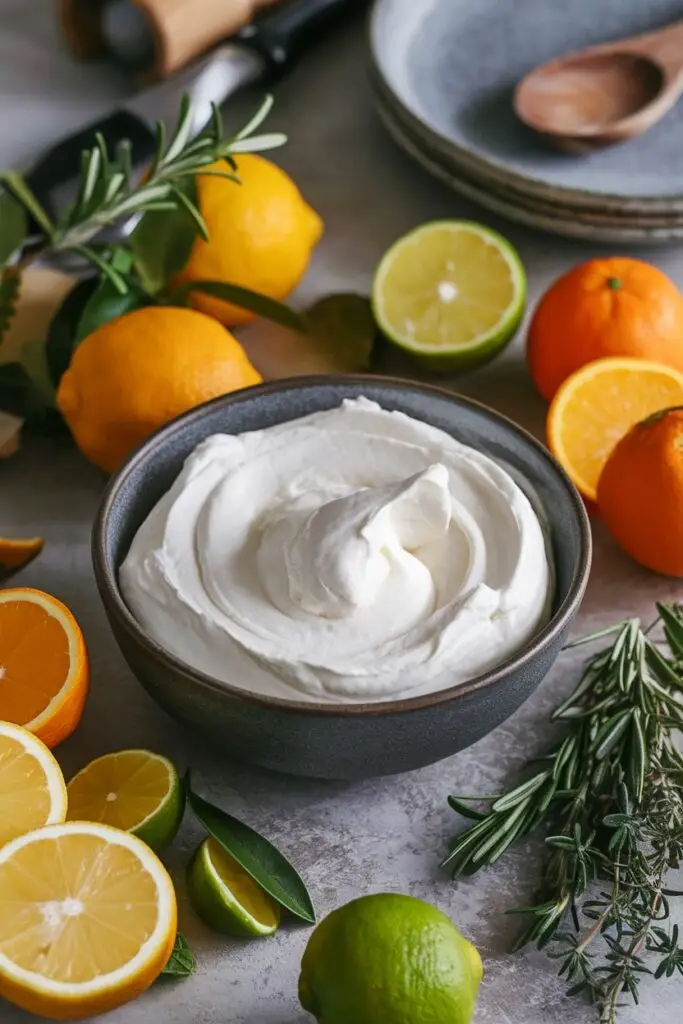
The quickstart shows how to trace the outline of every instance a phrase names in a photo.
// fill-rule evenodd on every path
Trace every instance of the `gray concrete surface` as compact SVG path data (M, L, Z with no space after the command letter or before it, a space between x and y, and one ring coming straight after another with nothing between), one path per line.
M352 785L293 780L235 765L207 750L201 739L185 733L152 704L125 666L104 620L90 568L89 531L104 479L62 440L33 440L17 458L0 465L0 532L45 535L46 553L22 576L22 583L51 591L70 605L82 624L92 655L92 695L80 730L58 753L67 777L97 754L123 747L148 746L173 757L181 769L191 764L204 791L278 842L307 877L320 914L362 893L393 889L423 897L444 909L477 944L485 957L486 973L475 1024L592 1024L597 1013L582 1002L566 1000L552 965L541 954L508 955L513 923L502 911L531 899L537 851L534 844L517 850L493 870L454 885L437 868L449 838L463 823L447 809L446 796L454 790L493 791L551 737L546 714L576 676L577 660L567 656L533 698L512 720L468 751L438 765L407 776ZM317 51L280 90L272 124L288 131L291 142L280 158L326 221L327 231L302 292L302 298L340 288L366 289L378 256L404 230L432 217L472 216L503 230L518 245L529 271L532 301L564 269L597 250L519 230L459 201L396 152L375 118L366 81L363 36L359 26ZM198 957L199 971L191 980L156 985L148 995L109 1016L112 1024L304 1024L295 994L298 968L308 931L288 924L274 939L247 945L214 937L195 918L185 896L182 871L199 834L188 821L167 861L178 884L182 926ZM45 140L94 115L124 87L106 68L75 68L57 49L49 0L0 2L1 164L24 157ZM619 553L597 524L594 571L577 628L583 632L634 613L649 618L654 600L682 596L682 586L640 570ZM521 339L489 368L457 381L457 388L489 403L541 435L544 410L524 372ZM624 1010L622 1024L676 1024L682 1016L683 982L644 982L641 1007ZM637 253L653 259L683 284L681 252ZM251 330L249 343L256 362L276 358L260 331ZM33 1017L0 1003L1 1024L29 1024ZM248 105L246 98L235 106L235 122Z

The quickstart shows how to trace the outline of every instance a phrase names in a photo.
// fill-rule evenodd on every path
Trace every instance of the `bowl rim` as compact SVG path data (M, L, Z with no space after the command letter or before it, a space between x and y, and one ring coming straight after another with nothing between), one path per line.
M179 416L158 430L137 448L107 484L95 518L92 535L92 555L95 577L102 601L119 626L161 664L174 672L188 676L200 686L260 707L315 716L334 717L379 717L424 709L470 696L499 682L511 673L520 670L553 642L578 609L587 587L592 557L592 535L588 515L581 496L562 467L543 444L528 431L504 415L480 402L442 387L388 375L370 374L329 374L291 377L263 383L213 399ZM112 571L106 558L108 525L121 485L140 462L144 462L160 440L182 432L188 424L204 418L212 409L282 392L303 390L321 386L378 386L398 390L406 389L447 399L493 418L533 448L564 486L568 500L577 521L580 537L580 562L574 572L565 597L544 628L518 651L494 668L467 681L430 693L385 701L345 703L302 701L251 692L202 672L171 653L148 634L129 610L120 591L116 566Z

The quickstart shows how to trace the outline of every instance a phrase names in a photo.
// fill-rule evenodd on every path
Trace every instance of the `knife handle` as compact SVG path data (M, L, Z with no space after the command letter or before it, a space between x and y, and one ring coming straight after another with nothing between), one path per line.
M113 157L117 144L124 138L131 142L131 155L133 167L153 159L156 149L156 138L144 122L133 114L124 110L120 110L61 140L36 164L26 176L27 183L47 212L54 216L52 199L60 187L72 182L80 166L81 153L95 144L96 132L102 135L109 151Z
M252 49L265 59L272 74L281 74L297 59L301 51L314 41L316 37L331 28L343 17L362 11L368 7L368 0L281 0L281 2L267 7L250 23L238 30L234 38L242 44Z

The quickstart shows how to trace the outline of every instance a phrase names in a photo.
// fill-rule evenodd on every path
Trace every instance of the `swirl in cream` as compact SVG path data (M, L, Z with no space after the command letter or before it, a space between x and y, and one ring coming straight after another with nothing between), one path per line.
M344 402L341 407L239 436L215 435L198 446L169 492L160 500L138 532L119 574L123 595L138 620L161 645L196 669L249 691L298 700L346 702L379 701L440 690L491 669L524 645L548 618L552 579L542 528L529 500L507 471L490 458L430 426L361 398Z

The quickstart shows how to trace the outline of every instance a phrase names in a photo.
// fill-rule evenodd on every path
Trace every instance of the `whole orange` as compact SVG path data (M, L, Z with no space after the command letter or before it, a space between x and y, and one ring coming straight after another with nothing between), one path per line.
M557 280L543 296L532 318L527 338L527 357L530 373L539 391L549 402L568 375L595 359L613 356L629 356L663 363L683 371L683 295L673 281L657 268L643 261L624 257L593 259L576 267Z
M598 484L598 504L602 520L618 544L639 563L659 573L683 577L683 408L675 408L656 413L634 427L617 445L605 465Z
M208 229L208 241L198 236L193 245L187 264L177 279L178 283L205 280L216 280L241 286L280 301L286 299L304 276L313 251L321 236L324 227L319 216L305 201L293 180L273 162L253 153L236 157L237 171L241 184L214 174L198 175L196 179L198 205ZM192 293L192 302L196 308L230 326L253 320L254 313L198 291ZM230 170L224 161L210 166L207 170Z
M173 418L212 398L262 382L261 376L249 361L243 347L220 323L198 311L173 307L146 307L109 322L88 336L77 348L58 388L57 403L78 445L86 456L107 472L113 472L140 443Z

